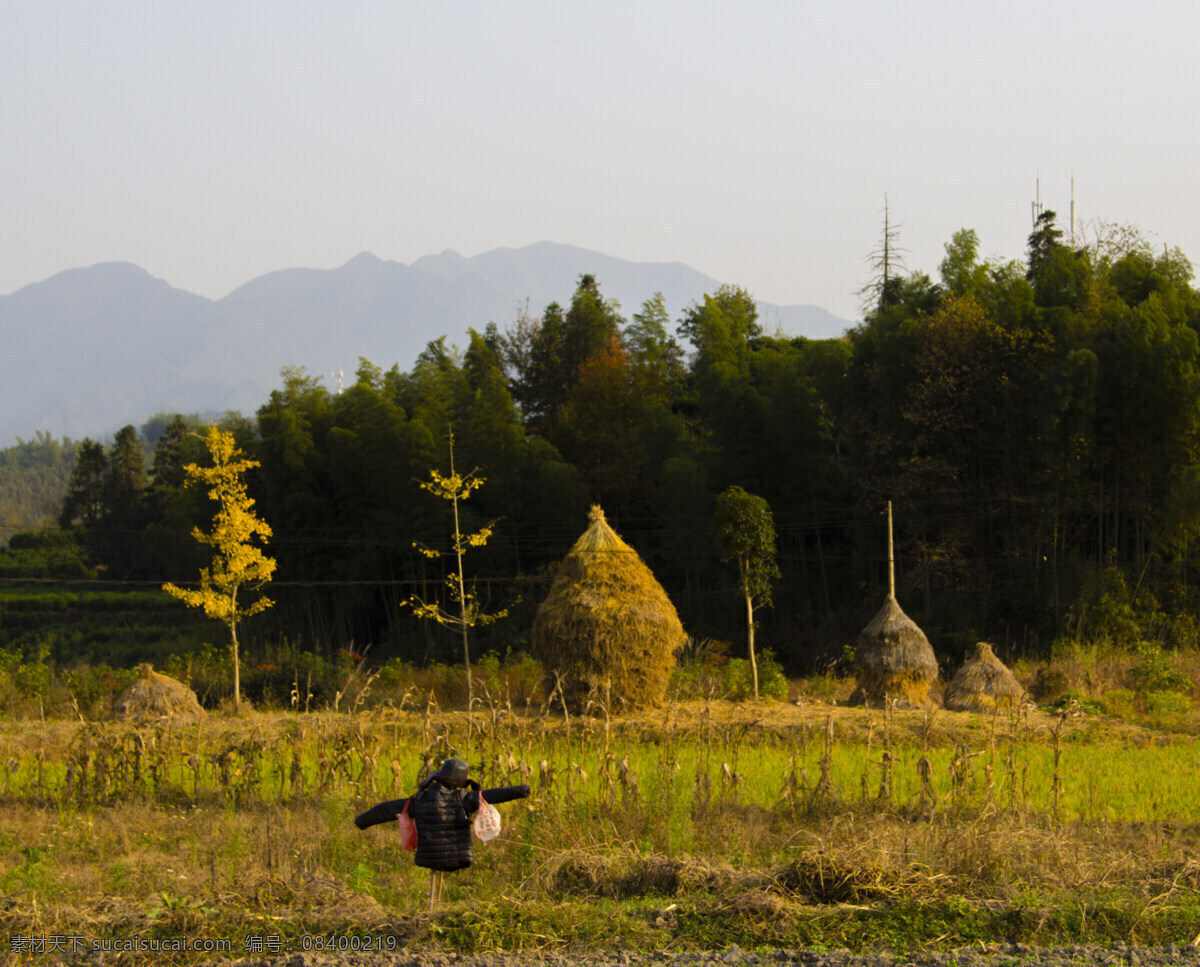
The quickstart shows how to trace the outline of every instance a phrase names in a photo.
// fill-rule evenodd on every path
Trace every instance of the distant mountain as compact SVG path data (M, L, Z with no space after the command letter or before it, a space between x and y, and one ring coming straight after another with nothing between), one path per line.
M0 299L0 447L31 437L39 430L58 436L105 438L127 423L140 424L156 412L255 412L279 384L282 367L303 367L333 388L337 373L353 374L361 357L384 368L409 369L427 343L442 336L464 348L469 327L481 330L490 321L503 328L526 309L537 315L553 300L567 306L580 274L594 274L605 297L618 301L627 318L657 291L663 292L672 319L722 283L679 263L635 263L567 245L543 242L520 249L501 248L470 259L449 251L421 258L409 266L363 253L334 270L290 269L265 274L215 301L177 289L128 263L105 263L66 271ZM818 338L838 336L853 324L817 307L759 305L765 329Z

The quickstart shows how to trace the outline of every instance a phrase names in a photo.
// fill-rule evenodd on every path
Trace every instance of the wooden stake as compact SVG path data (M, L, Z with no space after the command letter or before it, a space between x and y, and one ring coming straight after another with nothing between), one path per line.
M894 549L893 546L893 528L892 505L890 499L887 504L888 524L888 555L889 577L889 597L895 599Z
M444 886L445 872L430 869L429 898L429 909L431 914L437 904L441 902Z

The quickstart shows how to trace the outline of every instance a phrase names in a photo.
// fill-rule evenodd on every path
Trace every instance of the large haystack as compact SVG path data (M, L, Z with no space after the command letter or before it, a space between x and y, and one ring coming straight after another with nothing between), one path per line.
M893 595L889 594L883 606L860 634L856 642L855 657L859 675L858 686L850 700L852 704L864 704L874 707L884 707L894 703L900 707L922 707L930 701L929 689L938 677L938 664L930 643L919 627L904 613Z
M119 698L115 707L117 717L129 721L141 721L202 714L203 710L195 694L187 686L172 678L154 671L149 663L137 665L138 678Z
M608 702L613 710L644 707L661 703L685 633L673 604L639 556L609 527L599 506L592 506L589 526L560 565L548 595L534 620L532 642L534 655L543 663L550 689L560 679L566 703L580 709L591 696Z
M855 658L858 669L858 686L850 698L851 704L865 704L872 707L885 707L892 704L902 707L921 707L930 702L930 686L938 680L938 664L931 645L923 632L901 609L895 597L895 573L892 528L892 509L890 500L887 506L889 593L882 607L859 635L855 647Z
M947 709L987 713L1018 708L1024 699L1026 692L1007 667L998 659L989 643L979 642L945 689L943 703Z

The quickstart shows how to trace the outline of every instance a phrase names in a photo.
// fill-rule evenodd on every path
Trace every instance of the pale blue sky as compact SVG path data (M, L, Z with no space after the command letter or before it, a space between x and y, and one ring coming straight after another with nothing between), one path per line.
M1078 218L1130 222L1200 262L1196 183L1199 13L1186 3L740 2L365 2L141 0L137 2L0 0L0 294L66 269L108 260L130 260L181 288L216 298L265 271L294 266L333 268L362 251L403 262L451 248L466 256L550 239L637 261L680 261L773 303L812 303L854 318L887 193L909 266L935 275L945 244L959 227L976 228L984 255L1022 258L1037 177L1043 202L1067 221L1073 172Z

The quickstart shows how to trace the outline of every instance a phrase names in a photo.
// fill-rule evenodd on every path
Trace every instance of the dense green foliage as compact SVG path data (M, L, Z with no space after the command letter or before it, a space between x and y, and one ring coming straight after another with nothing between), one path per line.
M17 445L0 450L0 545L15 532L34 528L54 519L58 514L68 479L76 458L75 447L69 439L57 440L39 432L32 441L18 440Z
M225 425L260 466L248 481L259 511L275 532L277 607L246 626L251 649L292 635L330 656L340 648L415 661L456 660L454 637L400 607L415 594L432 601L444 585L444 564L414 553L413 542L434 544L447 533L448 509L415 482L448 460L447 426L454 427L456 464L486 476L489 485L463 509L465 532L497 520L494 538L471 561L481 605L510 617L478 633L472 650L522 650L551 568L579 534L593 500L654 571L694 639L740 640L745 612L711 526L716 495L735 485L766 500L776 525L780 577L759 620L760 642L793 672L834 660L869 618L886 586L885 502L896 507L897 594L948 666L976 639L991 639L1002 654L1049 654L1057 642L1079 640L1165 647L1196 643L1200 583L1194 546L1200 521L1200 301L1187 259L1178 251L1155 252L1132 231L1101 232L1086 248L1069 247L1048 211L1037 220L1024 261L980 262L976 233L962 230L947 245L938 280L892 267L863 323L840 340L816 341L765 334L749 293L725 286L684 311L673 335L661 296L652 296L626 321L592 276L582 276L570 304L470 333L465 352L432 342L408 373L362 360L353 384L337 394L303 371L289 370L253 420L230 417ZM62 516L85 532L90 564L128 580L187 580L197 566L188 538L203 499L185 487L179 469L199 445L189 425L160 422L149 467L139 466L128 438L93 453L84 440Z

